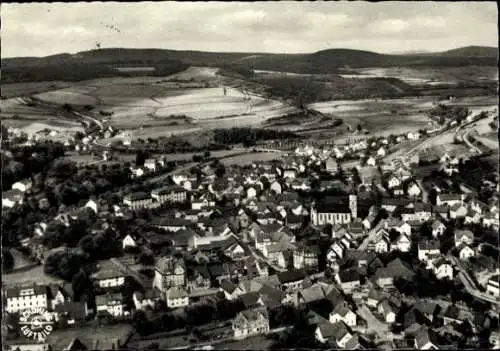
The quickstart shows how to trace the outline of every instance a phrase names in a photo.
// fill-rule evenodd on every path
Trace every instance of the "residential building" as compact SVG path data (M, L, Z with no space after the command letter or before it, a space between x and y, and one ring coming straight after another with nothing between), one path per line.
M186 290L181 286L172 286L167 290L166 295L166 299L167 307L172 308L177 308L184 307L189 305L189 296Z
M13 190L2 191L2 207L12 208L13 207L17 204L22 204L24 199L24 193L21 191L17 189L13 189Z
M418 243L418 257L420 261L422 261L426 262L433 257L439 256L440 254L440 249L439 242L434 240L423 240Z
M136 192L138 193L133 193L125 196L123 200L123 204L127 205L133 210L139 209L147 207L151 205L153 200L150 196L149 194L142 192Z
M243 339L252 336L257 335L261 335L265 334L269 332L269 319L268 314L265 308L255 308L240 312L233 321L232 325L232 329L234 333L234 337L237 339Z
M347 325L351 327L356 326L357 322L357 316L349 307L345 301L336 305L332 312L329 315L329 319L330 323L334 324L340 321L344 322Z
M396 314L394 309L386 298L378 304L377 309L380 314L384 316L384 321L387 323L394 323L396 319Z
M294 251L293 256L293 264L295 269L304 269L309 272L310 270L314 271L318 269L319 261L319 248L315 246L314 247L308 246L304 246Z
M439 343L437 339L437 334L427 327L423 327L415 334L414 347L419 350L439 350Z
M322 343L331 343L335 344L338 348L344 348L349 341L354 337L354 333L352 332L351 328L341 321L334 324L327 322L319 324L315 332L315 336L318 341Z
M6 312L10 313L14 313L33 308L39 308L48 309L50 305L49 302L49 291L47 286L43 285L37 285L33 284L32 286L24 287L14 287L5 289L5 300L4 307Z
M112 268L105 268L107 269L102 269L95 273L92 277L97 286L101 288L106 288L119 287L124 285L126 277L124 273L117 268L116 269Z
M447 205L451 207L452 206L456 204L461 204L463 203L464 195L459 194L445 193L441 193L437 195L436 201L436 205L440 206L443 205Z
M355 270L353 269L349 269L347 270L339 271L335 276L335 278L336 282L340 285L341 289L346 293L350 293L361 285L359 273Z
M326 162L326 171L333 174L337 173L338 169L338 165L335 159L329 157Z
M460 260L467 261L476 254L473 248L467 244L462 242L457 248L457 250Z
M433 221L431 225L432 235L434 238L438 238L442 236L444 233L446 229L446 226L439 220L437 219Z
M155 267L155 275L153 283L153 287L158 289L162 292L166 292L170 287L175 286L185 286L186 282L186 269L185 264L183 259L178 259L171 256L167 256L160 259L157 263Z
M30 180L32 179L25 179L14 183L11 188L13 190L17 190L23 192L23 193L31 189L33 185L33 182Z
M495 275L488 280L486 288L486 293L487 293L494 296L495 297L500 297L500 285L499 283L500 277L499 275Z
M125 304L122 293L116 293L112 294L108 293L103 295L96 295L96 310L98 314L101 312L105 312L109 313L112 317L122 317L129 314L129 312L125 310Z
M472 245L474 241L474 235L470 230L464 229L456 229L454 235L455 242L455 246L457 247L464 243L468 245Z
M151 198L152 198L161 203L169 202L176 203L181 203L187 201L187 191L183 187L176 185L164 187L158 189L154 189L151 193Z
M141 292L137 291L133 293L132 300L133 298L134 305L137 310L142 310L149 306L151 308L153 308L157 302L161 299L161 293L159 290L155 289L148 289L147 291Z
M432 269L437 279L447 279L451 281L453 280L454 276L453 268L451 264L444 258L442 257L437 259L432 262Z

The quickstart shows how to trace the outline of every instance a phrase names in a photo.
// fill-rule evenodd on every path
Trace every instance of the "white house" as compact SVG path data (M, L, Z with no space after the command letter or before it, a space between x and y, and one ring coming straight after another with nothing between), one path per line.
M470 259L471 257L475 256L475 251L470 246L465 243L461 243L457 248L458 254L460 259L464 261L466 261Z
M48 287L34 284L33 286L24 288L19 287L5 288L5 294L4 307L6 312L10 313L14 313L25 310L25 309L38 308L48 309L49 305Z
M128 233L122 241L122 245L123 249L127 248L128 247L135 247L137 246L137 242L132 235L129 234Z
M167 307L172 308L177 308L184 307L189 305L189 296L185 289L183 287L179 286L173 286L168 289L166 293L166 297Z
M11 189L15 190L16 189L22 192L26 192L28 190L32 188L33 184L31 180L32 179L26 179L14 183L11 188Z
M122 293L108 294L96 296L96 309L98 313L106 311L111 315L115 317L121 317L130 313L125 311L125 305Z
M453 280L454 276L453 268L452 266L446 259L442 258L438 258L438 259L432 262L433 271L435 275L438 279L444 279Z
M377 151L377 156L381 157L385 157L386 155L386 151L384 147L380 147Z
M388 181L388 188L391 189L397 187L401 185L401 180L397 177L393 175L393 176L390 177Z
M97 215L98 211L98 206L97 202L91 199L90 199L85 205L86 208L89 208L92 209Z
M270 190L276 193L277 194L281 194L282 192L282 188L281 184L277 181L273 181L270 186Z
M398 250L402 252L409 252L411 248L411 241L409 236L405 233L400 233L399 237L397 238L391 246L391 250L396 248Z
M418 257L420 261L426 262L433 257L436 257L440 255L440 253L439 242L435 241L429 241L425 240L418 243Z
M468 245L472 245L474 240L474 235L470 230L464 229L456 229L454 234L455 246L457 247L461 245L461 243L464 243Z
M500 277L499 275L495 275L488 280L486 288L486 292L491 295L492 295L497 298L500 297L500 288L499 281Z
M417 183L415 182L413 182L408 186L407 191L408 195L412 197L415 197L420 196L421 192L421 190Z
M347 326L356 326L357 322L357 317L355 313L348 307L347 303L343 302L336 305L332 312L330 313L329 318L330 323L334 324L340 321L344 322Z
M384 319L386 323L394 323L396 318L396 315L393 308L392 307L386 299L385 299L379 303L377 307L378 312L385 317L384 318Z
M431 225L432 233L432 234L434 238L438 238L441 236L442 236L446 229L446 227L442 222L438 220L434 220Z
M368 166L376 166L376 159L373 157L371 156L367 159L366 164Z

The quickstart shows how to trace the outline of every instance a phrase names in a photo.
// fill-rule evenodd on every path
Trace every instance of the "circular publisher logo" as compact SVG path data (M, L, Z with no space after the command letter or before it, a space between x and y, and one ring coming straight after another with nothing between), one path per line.
M27 337L39 341L44 341L47 336L53 331L53 324L47 311L43 308L33 308L21 312L20 315L19 322L22 333Z

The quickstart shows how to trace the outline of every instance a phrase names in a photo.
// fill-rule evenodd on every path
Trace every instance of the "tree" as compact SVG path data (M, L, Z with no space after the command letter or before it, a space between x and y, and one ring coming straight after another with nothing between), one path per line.
M357 124L357 127L356 128L358 132L361 132L362 131L362 127L361 124Z
M14 265L14 259L12 255L12 254L8 248L2 248L2 264L3 270L7 272L13 269Z
M79 301L82 296L86 295L88 296L93 294L93 285L92 281L86 272L82 269L75 274L71 282L72 286L74 301Z
M222 178L225 175L226 171L225 167L224 165L219 163L217 166L217 168L215 170L215 174L218 178Z
M148 157L148 156L146 152L142 150L138 150L136 154L136 158L135 162L137 167L142 166L143 166L145 161Z

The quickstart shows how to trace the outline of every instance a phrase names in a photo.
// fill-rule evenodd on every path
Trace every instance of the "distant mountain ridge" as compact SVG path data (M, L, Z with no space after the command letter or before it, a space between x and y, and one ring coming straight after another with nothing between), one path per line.
M308 54L231 53L169 50L163 49L142 49L110 48L85 51L74 54L65 53L43 57L23 57L2 59L2 82L16 80L25 81L46 79L48 74L42 72L50 67L54 68L54 75L53 80L66 79L63 72L73 70L83 74L73 75L75 80L85 76L84 71L89 70L95 72L89 76L104 74L108 76L113 74L113 66L117 65L152 66L162 66L162 72L171 71L164 69L169 66L176 67L172 72L187 65L216 66L214 67L231 66L242 69L255 69L301 73L336 73L338 69L348 67L357 68L403 66L429 66L441 67L478 65L483 66L497 66L498 49L493 47L469 46L437 53L405 54L382 54L370 51L347 49L327 49ZM60 67L67 67L67 70L61 70Z

